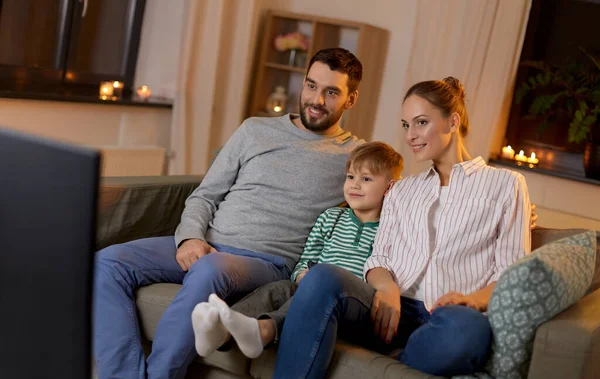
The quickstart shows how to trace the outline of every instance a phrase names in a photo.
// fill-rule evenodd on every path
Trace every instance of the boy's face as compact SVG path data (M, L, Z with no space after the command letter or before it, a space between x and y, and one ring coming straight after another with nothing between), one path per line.
M344 186L344 196L350 207L354 210L366 211L376 209L381 209L383 203L384 195L389 186L391 179L388 174L373 174L364 165L358 170L351 165L350 169L348 170Z

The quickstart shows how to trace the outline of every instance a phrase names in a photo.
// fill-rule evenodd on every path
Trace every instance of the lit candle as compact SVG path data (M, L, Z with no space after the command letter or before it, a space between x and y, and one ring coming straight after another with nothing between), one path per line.
M528 158L524 155L524 151L522 149L519 154L514 157L515 160L522 162L527 162Z
M115 81L111 84L113 85L114 93L114 97L119 98L122 96L122 92L124 87L124 85L122 82L118 81Z
M143 100L147 100L151 95L151 91L149 87L147 85L143 85L139 87L138 86L137 93L138 97Z
M280 106L274 106L273 110L276 112L280 112L282 111L282 107Z
M536 164L540 161L538 160L540 159L536 158L536 154L533 152L532 152L530 157L528 159L527 157L527 162L532 164Z
M502 158L506 159L511 160L514 158L515 152L510 145L507 146L502 148Z
M113 82L100 82L99 96L102 100L106 100L111 98L114 92Z

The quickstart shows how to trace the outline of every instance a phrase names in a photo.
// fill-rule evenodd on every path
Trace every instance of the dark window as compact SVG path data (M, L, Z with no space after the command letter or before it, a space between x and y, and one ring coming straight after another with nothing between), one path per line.
M118 80L124 82L127 90L133 83L145 0L0 0L0 89L29 91L50 90L56 92L64 92L97 93L99 82L106 80Z

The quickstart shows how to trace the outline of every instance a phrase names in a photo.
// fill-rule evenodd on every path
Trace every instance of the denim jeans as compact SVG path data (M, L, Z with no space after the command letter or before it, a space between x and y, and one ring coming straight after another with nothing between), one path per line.
M174 236L143 239L108 247L96 253L93 314L94 332L93 346L99 378L122 378L127 379L140 378L183 378L189 365L196 355L194 347L194 336L191 321L191 314L196 303L207 301L209 294L214 293L225 299L236 294L247 293L269 282L289 278L290 272L285 265L285 258L216 244L212 244L219 252L206 255L195 262L186 274L175 260L176 250ZM154 283L171 283L184 284L159 321L155 334L151 354L146 361L142 347L135 301L135 288Z
M333 354L338 331L352 340L359 340L371 348L382 351L382 344L374 334L370 314L371 305L375 291L371 286L344 269L332 265L318 264L306 274L294 295L283 329L273 378L324 378ZM396 358L404 364L433 375L448 376L473 373L482 368L489 354L492 335L487 317L474 309L462 306L446 306L437 308L430 314L421 301L401 297L401 315L397 336L391 345L404 347L404 351Z

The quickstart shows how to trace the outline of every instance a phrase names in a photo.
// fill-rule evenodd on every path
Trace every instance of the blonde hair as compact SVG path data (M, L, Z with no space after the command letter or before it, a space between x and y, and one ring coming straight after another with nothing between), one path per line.
M360 170L364 166L372 173L376 175L384 174L389 175L391 179L396 180L400 179L404 164L403 157L388 144L376 141L362 144L352 151L347 161L346 167L346 171L349 171L351 167L356 170Z

